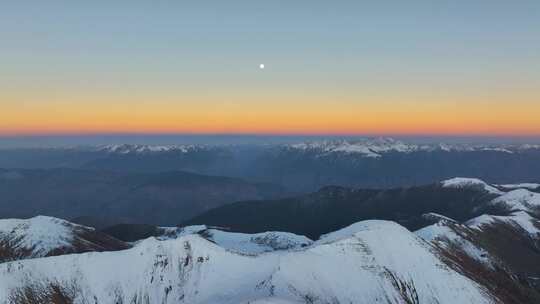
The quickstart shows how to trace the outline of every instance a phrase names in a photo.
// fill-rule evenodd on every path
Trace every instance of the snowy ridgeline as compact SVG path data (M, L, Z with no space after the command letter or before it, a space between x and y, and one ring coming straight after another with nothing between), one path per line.
M470 188L481 189L486 192L493 195L497 195L497 197L490 202L490 204L500 206L510 211L540 212L540 194L531 190L537 189L533 183L510 184L506 185L493 185L479 179L473 178L462 178L458 177L440 182L442 187L462 189L465 188Z
M427 241L448 250L454 250L458 248L471 258L491 268L495 266L493 262L497 260L489 254L486 249L482 248L482 242L477 242L481 237L484 232L490 229L495 229L500 226L511 227L516 230L519 235L534 240L540 240L540 221L523 211L516 211L507 216L482 215L472 219L462 224L448 218L440 217L435 224L425 227L415 232L418 236Z
M66 292L78 303L169 303L416 303L492 303L496 300L478 284L452 269L442 262L429 244L396 223L372 220L360 222L338 231L323 236L320 240L313 242L304 237L290 234L248 235L195 229L176 238L165 240L151 238L140 242L130 249L114 252L77 254L27 260L0 264L0 303L8 303L23 286L46 286L50 283L68 287ZM255 239L269 247L280 247L272 251L253 249Z
M306 142L288 145L288 149L313 152L317 153L337 153L354 154L371 158L379 158L385 153L409 153L421 151L428 152L440 151L447 152L469 152L488 151L511 154L532 149L540 149L540 145L504 145L506 144L494 145L466 144L448 144L444 143L434 144L418 144L408 143L390 138L365 138L367 139L349 140L331 140Z

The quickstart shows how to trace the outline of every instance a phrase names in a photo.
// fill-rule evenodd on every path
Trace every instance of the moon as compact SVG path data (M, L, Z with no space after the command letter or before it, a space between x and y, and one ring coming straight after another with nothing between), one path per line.
M260 64L259 67L260 69L264 69L265 67L265 65L264 64Z

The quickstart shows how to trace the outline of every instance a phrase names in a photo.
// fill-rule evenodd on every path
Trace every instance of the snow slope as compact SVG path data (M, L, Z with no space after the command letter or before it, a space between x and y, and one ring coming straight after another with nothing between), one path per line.
M222 230L217 227L210 227L203 225L196 225L194 226L188 226L180 228L174 227L159 227L165 231L163 235L156 237L160 240L169 240L193 234L197 234L210 241L228 250L239 253L252 255L267 252L279 250L292 250L297 249L311 245L314 242L307 237L285 232L267 232L252 234L230 232Z
M511 225L522 229L528 233L532 236L540 236L540 221L523 211L517 211L508 216L504 216L484 215L477 217L466 222L466 225L471 228L481 230L487 226L494 225L498 223L506 223Z
M462 224L445 220L441 220L434 224L423 228L414 232L419 236L426 241L433 244L442 249L452 252L459 250L471 258L489 267L491 267L500 262L486 249L495 250L499 247L505 252L509 249L499 246L504 246L504 242L509 242L511 237L525 237L525 239L531 240L530 248L535 248L534 240L540 240L540 221L527 213L522 211L518 211L506 216L482 215L472 219ZM495 244L486 242L484 233L486 232L491 234L496 233L501 229L507 233L498 235L504 235L506 239L497 239ZM518 229L510 229L513 231L508 231L508 227L513 227Z
M32 282L55 282L63 286L75 286L73 295L76 303L88 302L101 304L110 303L235 303L458 303L496 303L481 286L448 267L440 260L430 245L394 222L382 221L364 221L328 235L310 246L299 249L267 252L255 255L248 255L231 251L196 234L183 236L176 239L161 241L153 238L145 240L132 249L114 252L78 254L5 263L0 265L0 303L8 303L10 294L15 290Z
M426 241L446 250L451 250L458 248L471 258L489 267L493 267L493 258L489 255L487 251L475 243L471 237L472 232L468 226L443 220L439 222L416 231L415 233L420 237Z
M515 211L519 210L524 211L534 212L540 209L540 193L536 193L525 189L517 189L506 193L498 197L491 202L491 204L496 205L501 205L505 207L511 211Z
M313 241L306 237L291 233L281 232L267 232L254 234L250 234L226 232L214 229L209 229L202 235L207 239L230 251L246 254L256 254L280 250L290 250L297 249L311 245Z

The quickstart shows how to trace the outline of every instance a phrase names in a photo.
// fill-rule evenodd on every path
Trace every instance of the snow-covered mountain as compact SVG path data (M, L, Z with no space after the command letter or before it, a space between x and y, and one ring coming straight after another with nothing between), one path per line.
M540 193L533 192L527 189L516 189L511 191L504 194L492 201L492 204L502 206L507 209L511 211L526 211L531 212L540 213Z
M533 149L535 150L540 149L540 145L523 145L501 144L456 144L442 143L420 144L409 143L391 138L381 137L376 138L366 138L354 140L329 140L304 142L293 144L285 145L286 149L314 153L325 154L338 153L364 156L362 157L379 158L384 154L392 152L394 153L431 152L439 151L448 152L471 152L488 151L512 154Z
M56 218L44 216L38 216L28 219L4 219L0 220L0 262L19 259L32 258L91 251L104 251L126 249L128 245L105 234L96 231L92 228L79 225L63 220Z
M488 184L487 182L474 178L455 178L443 181L442 180L441 185L448 188L472 188L481 189L490 194L496 195L498 196L489 203L491 205L498 206L511 212L518 211L523 211L540 214L540 193L534 192L537 188L534 183L526 183L516 184L500 185Z
M498 207L506 213L526 214L528 213L515 213L519 211L526 212L540 216L540 193L534 192L537 188L534 183L528 183L500 185L489 184L479 179L473 178L454 178L448 180L442 181L441 184L443 187L454 188L472 188L481 189L487 193L497 196L493 200L489 201L487 205Z
M381 153L396 152L408 153L419 150L419 146L413 144L409 144L389 138L378 138L374 139L365 139L353 141L342 140L324 141L307 142L295 144L287 145L288 148L307 152L324 153L333 153L358 154L363 156L376 158L381 157Z
M364 221L325 236L309 246L247 255L210 241L198 234L187 235L174 239L162 241L152 238L141 242L131 249L115 252L89 253L36 259L0 264L0 303L18 303L23 297L42 295L46 298L60 295L77 303L280 303L497 303L501 300L481 283L473 280L447 264L438 254L436 249L398 224L385 221ZM227 238L242 239L233 234Z
M443 187L460 189L461 188L478 188L492 194L501 195L505 193L494 186L487 183L482 180L475 178L466 178L458 177L442 181L441 184Z
M96 151L112 153L119 154L134 154L157 153L174 152L181 153L185 153L197 151L210 148L205 145L152 145L130 144L116 144L114 145L107 145L99 146L92 148Z

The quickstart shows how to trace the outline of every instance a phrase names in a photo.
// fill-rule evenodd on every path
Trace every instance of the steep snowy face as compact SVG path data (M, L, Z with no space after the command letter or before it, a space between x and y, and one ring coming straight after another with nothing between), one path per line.
M451 261L469 277L479 281L487 280L498 283L490 283L486 285L491 292L498 295L504 303L538 303L540 299L538 291L538 278L540 274L540 266L538 262L540 258L540 223L537 219L522 211L518 211L506 216L483 215L470 220L463 224L443 220L414 232L419 236L436 247L440 252L442 256Z
M460 250L460 251L476 261L481 263L492 269L494 260L486 250L477 244L473 231L468 226L459 224L456 222L451 222L444 220L442 220L437 223L423 228L415 232L420 237L426 241L435 245L439 248L450 251L455 250Z
M454 249L458 248L464 251L470 257L489 265L493 262L493 258L489 256L488 252L480 245L483 233L489 230L499 229L503 226L515 228L517 234L523 233L525 237L529 237L533 239L540 239L540 221L527 213L522 211L518 211L506 216L482 215L467 221L463 224L443 219L436 223L416 231L415 233L423 239L440 247L447 249Z
M44 216L38 216L27 220L15 219L8 219L0 220L0 262L6 260L29 258L41 257L66 253L125 249L128 246L122 242L105 235L97 232L92 228L79 225L63 220L56 218Z
M46 288L52 284L77 303L89 302L102 304L111 303L309 303L495 303L496 299L487 292L485 288L452 269L440 260L430 245L395 223L382 221L365 221L328 235L316 243L301 249L275 251L254 255L248 255L226 249L196 234L165 241L150 239L143 241L133 248L124 251L70 255L13 262L0 265L0 303L7 303L19 294L22 287Z
M441 182L441 186L448 188L479 188L484 190L492 194L502 195L504 192L489 184L479 179L473 178L469 178L458 177L450 179Z

